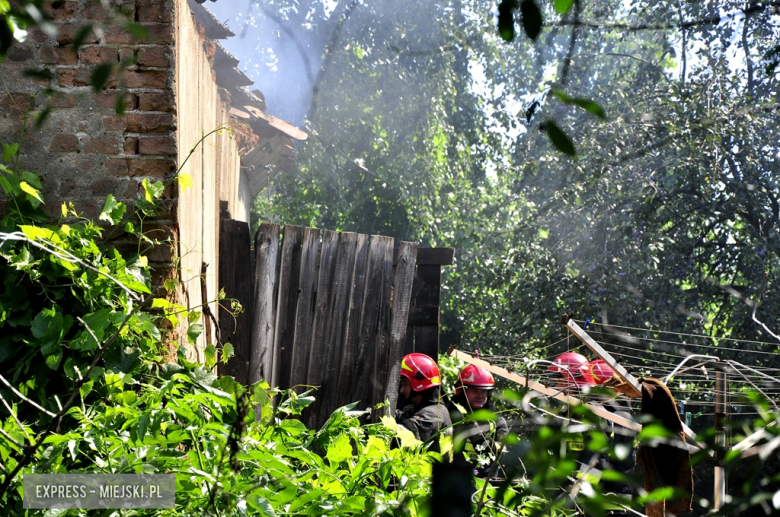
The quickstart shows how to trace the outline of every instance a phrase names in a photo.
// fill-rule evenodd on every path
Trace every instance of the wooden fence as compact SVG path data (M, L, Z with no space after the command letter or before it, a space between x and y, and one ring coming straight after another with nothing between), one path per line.
M223 340L233 342L233 333L251 328L250 346L236 347L236 356L219 371L233 375L241 382L251 383L261 379L285 389L296 386L317 386L316 401L304 415L307 426L320 427L335 408L357 400L361 409L389 399L391 412L395 408L400 362L407 340L407 322L416 270L417 244L403 241L394 254L393 239L389 237L270 224L262 223L255 237L254 256L232 243L235 235L248 233L248 228L233 223L225 225L226 237L220 248L220 277L236 283L227 293L251 283L253 287L250 303L244 303L246 310L235 323L229 314L220 314Z

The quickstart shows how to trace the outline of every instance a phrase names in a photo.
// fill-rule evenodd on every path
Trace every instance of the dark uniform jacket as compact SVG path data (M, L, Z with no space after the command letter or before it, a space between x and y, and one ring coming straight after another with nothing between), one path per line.
M402 413L396 419L400 425L410 430L418 440L426 441L441 430L450 427L452 423L448 409L442 404L438 402L430 403L423 402L420 406L410 406L404 409ZM439 449L435 441L432 450Z
M496 453L495 442L508 434L509 430L508 424L502 415L488 407L482 408L495 412L497 419L491 422L470 422L459 424L465 417L457 407L456 403L465 408L463 397L456 397L448 403L448 407L452 421L456 424L453 430L455 453L464 452L469 458L479 477L488 477L490 465L481 466L477 464L477 457L479 450L484 454L492 454ZM456 458L463 457L463 454L457 454Z

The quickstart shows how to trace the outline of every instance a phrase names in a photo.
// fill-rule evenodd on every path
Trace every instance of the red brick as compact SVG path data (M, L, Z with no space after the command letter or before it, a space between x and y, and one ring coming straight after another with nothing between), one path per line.
M103 42L109 44L146 44L150 43L163 44L173 44L173 28L170 22L158 24L141 23L140 25L150 36L139 38L125 28L117 25L112 25L105 28L103 34Z
M132 113L127 115L126 119L127 123L127 131L134 133L163 133L175 129L175 120L172 114L165 113L161 114L153 113Z
M143 47L138 50L138 65L149 67L170 67L170 61L167 55L169 51L169 48L164 46L157 46L153 47Z
M122 117L112 116L103 117L103 124L105 129L109 131L125 131L127 127L127 123L126 119Z
M51 99L52 105L56 108L70 108L76 106L76 98L72 95L62 92L53 92Z
M127 159L129 170L129 177L139 177L162 178L169 174L173 173L176 169L176 164L175 160L169 159Z
M163 0L137 0L136 5L137 20L140 22L145 22L168 23L172 21L172 17L171 6Z
M41 62L45 64L57 64L59 57L54 47L42 47L39 54Z
M105 196L114 192L118 184L117 180L114 178L102 178L92 183L92 194L96 196Z
M93 20L103 20L107 18L109 13L100 3L96 2L91 2L82 12L83 18Z
M72 69L56 69L56 76L58 83L61 87L83 87L91 85L91 76L92 70L81 68L76 68ZM109 80L106 89L116 85L116 80L112 76Z
M107 91L103 91L95 97L98 107L116 109L117 97L120 93L115 90L111 90ZM125 110L128 111L136 109L137 103L137 96L134 94L125 92L121 94L123 102L124 102Z
M96 163L94 156L84 155L80 155L76 162L76 166L82 171L88 173L93 173L100 172L96 169L100 164Z
M78 3L74 1L56 1L46 4L45 5L45 11L56 21L60 21L74 17L78 11Z
M105 168L106 174L107 174L119 177L127 177L129 174L129 160L125 159L110 159L106 164Z
M116 49L96 46L89 46L91 47L82 48L79 53L82 65L95 65L103 63L111 62L113 63L118 61Z
M143 137L139 139L139 154L144 155L159 155L176 156L177 152L176 139L171 136L153 136L149 137Z
M136 51L132 48L127 47L119 48L119 61L125 65L129 69L134 71L137 59L136 56Z
M67 23L59 26L58 43L61 45L67 45L72 44L75 36L84 25L82 24L73 24ZM94 31L90 31L89 33L82 42L82 44L90 44L97 43L98 39Z
M168 71L148 70L140 70L138 71L128 71L123 75L124 82L127 88L132 88L155 89L159 90L166 89L168 85L169 75Z
M78 65L78 58L76 54L71 47L65 47L61 48L54 48L54 52L57 57L56 64L66 66L71 66Z
M17 92L9 93L0 93L0 111L7 112L24 112L27 108L30 102L30 95L25 93Z
M171 112L175 111L175 102L173 94L169 92L152 92L148 93L138 93L138 109L142 111L160 111Z
M110 136L106 136L104 137L91 137L84 147L84 152L88 153L116 154L118 151L117 138Z
M73 152L78 151L79 147L78 138L74 135L64 134L56 134L52 139L50 144L47 150L51 152Z
M124 155L137 155L139 152L138 148L139 146L139 139L136 137L126 137L124 143Z
M11 49L7 56L10 61L17 62L23 62L32 60L34 56L33 50L31 48L17 44L11 48Z
M28 36L34 41L40 43L48 40L49 38L48 34L39 27L35 27L28 32Z
M59 189L58 193L60 198L67 198L76 196L79 190L78 185L72 180L65 180L60 183Z

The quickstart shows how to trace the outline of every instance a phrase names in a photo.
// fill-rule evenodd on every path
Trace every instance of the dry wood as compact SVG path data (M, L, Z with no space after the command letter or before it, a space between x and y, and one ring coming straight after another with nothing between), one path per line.
M314 298L318 284L319 268L320 230L312 228L306 228L304 232L301 259L301 264L298 283L300 291L297 302L295 329L290 372L290 387L307 384L308 380L308 367L311 348L312 327L314 315ZM296 391L302 392L303 388Z
M274 369L277 373L278 386L283 389L291 388L292 350L295 335L296 315L300 280L302 227L298 226L285 225L283 234L282 249L280 256L281 261L278 282L279 287L276 314L274 350Z
M417 244L409 242L401 242L393 286L392 316L390 334L390 343L388 357L387 381L385 385L385 398L390 402L389 409L391 415L395 412L398 393L400 366L406 334L408 315L416 264Z
M253 383L264 378L272 387L276 384L273 369L273 348L274 336L276 288L277 259L280 227L275 224L262 223L259 228L255 240L255 277L254 281L255 289L254 296L255 316L252 329L252 351L250 359L249 383Z
M251 350L251 339L252 319L254 314L252 284L249 280L252 276L246 266L251 260L249 225L245 222L222 218L220 229L219 278L220 286L224 291L227 299L236 299L242 306L244 311L234 317L223 305L228 305L227 300L219 307L219 319L222 343L232 343L235 355L224 364L220 362L218 369L220 375L230 375L243 384L247 384Z
M369 243L369 235L358 233L357 238L354 264L352 274L352 280L347 311L347 319L345 327L344 342L339 369L340 372L349 372L351 375L338 375L338 382L337 391L339 403L349 403L357 401L367 402L370 394L365 392L358 394L353 391L356 385L354 376L360 369L357 352L360 340L361 325L365 307L364 302L367 290L366 279L368 275Z

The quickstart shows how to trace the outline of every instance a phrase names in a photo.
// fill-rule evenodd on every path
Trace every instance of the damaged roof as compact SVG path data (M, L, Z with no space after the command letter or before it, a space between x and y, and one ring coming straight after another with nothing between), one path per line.
M229 93L232 119L248 125L254 135L248 139L252 142L257 142L253 146L241 148L241 168L248 176L250 194L253 196L260 192L279 172L292 170L296 152L294 140L301 141L308 139L307 133L287 122L265 113L267 108L263 94L257 89L251 90L247 88L255 83L237 67L240 61L221 45L218 40L236 36L231 30L202 5L206 0L188 0L189 6L197 23L203 27L204 37L210 40L215 46L212 66L218 86Z

